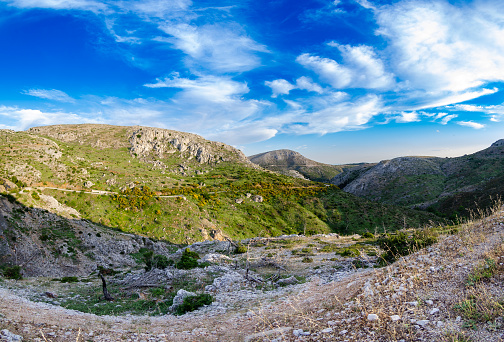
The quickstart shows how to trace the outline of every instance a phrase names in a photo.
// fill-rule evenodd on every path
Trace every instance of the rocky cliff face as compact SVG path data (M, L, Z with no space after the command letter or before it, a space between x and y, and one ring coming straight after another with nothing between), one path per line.
M240 150L222 143L208 141L197 135L188 133L184 133L171 130L143 127L139 127L129 134L130 151L132 155L145 158L150 156L154 156L158 159L162 159L166 158L170 155L177 153L189 160L193 159L202 164L213 164L225 161L233 161L250 164L247 158Z

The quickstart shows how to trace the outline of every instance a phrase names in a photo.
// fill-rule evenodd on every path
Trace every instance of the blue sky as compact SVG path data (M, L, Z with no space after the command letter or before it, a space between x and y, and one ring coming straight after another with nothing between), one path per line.
M179 0L159 1L38 0L0 0L0 128L22 130L35 126L65 123L96 123L151 126L191 132L236 146L248 155L281 148L293 149L315 160L336 164L367 161L372 162L404 155L456 156L477 151L504 137L504 2L496 0L422 0L400 1L347 0L199 1Z

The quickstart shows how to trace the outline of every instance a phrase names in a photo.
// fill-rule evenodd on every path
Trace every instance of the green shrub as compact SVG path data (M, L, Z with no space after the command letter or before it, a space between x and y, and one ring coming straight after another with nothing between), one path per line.
M15 265L13 266L4 266L2 272L4 277L8 279L13 279L18 280L22 279L21 272L21 266Z
M374 238L374 234L369 232L366 232L362 234L362 237L365 238Z
M170 259L170 261L165 255L161 255L157 254L159 255L154 255L152 259L152 267L160 269L164 269L169 266L172 266L174 263L174 261Z
M366 268L368 267L366 263L362 260L358 259L356 259L352 261L352 266L358 269L359 268Z
M79 281L78 277L74 276L70 276L68 277L62 277L59 281L62 283L72 283L77 282Z
M154 253L152 250L145 248L140 248L139 253L141 253L144 262L146 266L145 265L145 270L148 271L149 271L152 269L153 265L153 259Z
M355 248L346 248L341 251L335 253L338 254L344 257L357 257L361 254L359 250Z
M495 260L491 258L486 258L484 262L479 264L468 276L466 283L467 286L472 286L484 279L488 279L493 277L496 272L497 268L497 264Z
M304 257L301 261L301 262L306 263L312 263L313 261L313 259L309 257Z
M197 260L199 259L199 255L196 252L192 251L188 248L186 248L182 254L180 261L176 263L176 268L181 269L191 269L195 268L199 266Z
M247 246L242 245L244 244L239 243L235 250L235 254L241 254L246 253L248 249Z
M209 294L201 294L196 296L191 296L185 297L183 303L176 308L175 313L176 315L180 315L197 310L199 308L205 305L210 305L213 301L213 297Z
M35 193L37 192L32 192L31 195L32 198L36 200L40 200L40 198L39 194Z
M377 241L378 245L386 252L380 256L384 262L393 262L399 258L399 257L407 255L427 246L434 244L438 241L438 233L433 229L420 229L422 230L417 230L410 234L406 232L402 231L392 234L387 234L380 237Z

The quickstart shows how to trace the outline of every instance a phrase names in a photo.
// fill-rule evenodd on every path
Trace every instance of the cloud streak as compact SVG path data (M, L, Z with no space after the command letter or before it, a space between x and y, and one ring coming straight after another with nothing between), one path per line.
M71 103L75 103L75 99L74 99L64 92L60 90L53 89L49 90L43 89L30 89L22 92L23 94L45 99L61 102Z

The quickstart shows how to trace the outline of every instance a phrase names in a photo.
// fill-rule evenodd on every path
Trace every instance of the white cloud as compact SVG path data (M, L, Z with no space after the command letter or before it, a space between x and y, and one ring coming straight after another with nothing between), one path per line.
M472 112L479 112L487 114L493 114L504 115L504 105L482 105L476 106L478 105L460 104L456 104L458 105L448 106L447 108L456 110Z
M337 89L341 89L349 86L352 80L352 75L350 70L342 66L332 59L323 58L305 53L297 57L296 61L306 68L311 70L318 74L321 79Z
M350 69L353 75L352 87L371 89L384 89L389 88L394 85L394 78L393 74L386 72L382 60L378 59L377 56L371 47L362 45L358 46L342 45L335 42L331 42L327 45L335 47L339 50L345 63L345 66Z
M203 76L196 79L182 78L175 76L161 80L154 84L146 84L147 87L166 87L177 88L181 90L168 102L162 106L166 117L170 117L170 123L177 126L181 130L197 131L204 135L217 131L225 131L243 125L242 120L252 120L271 104L265 101L243 99L243 95L250 91L246 83L234 81L229 77Z
M367 0L355 0L358 4L367 9L376 9L376 7Z
M138 14L149 17L163 18L163 19L176 17L179 16L186 17L188 14L189 9L192 4L192 0L172 0L168 1L150 0L144 0L140 1L127 1L120 3L120 6Z
M232 80L228 77L205 76L195 79L180 78L177 76L160 80L158 78L158 82L153 84L146 84L145 87L156 88L166 87L183 89L185 96L193 96L195 100L203 100L215 103L221 103L232 102L238 99L242 95L249 92L249 89L246 83L238 82Z
M275 98L279 95L287 95L290 91L294 89L298 89L305 90L311 92L316 92L320 94L324 92L323 88L319 85L313 82L311 78L303 76L296 80L296 85L292 84L284 79L280 79L272 81L266 81L265 85L271 88L273 92L271 97Z
M481 129L485 127L485 125L483 124L478 123L471 121L458 121L457 123L458 125L470 127L476 129Z
M320 94L324 92L324 91L321 86L313 82L311 78L304 76L302 76L296 80L296 85L297 89L299 89L316 92Z
M222 131L215 132L207 135L208 138L213 139L227 143L232 145L245 144L257 142L267 140L275 136L279 132L275 129L262 126L259 122L255 122L253 123L249 123L243 126L241 126Z
M102 2L89 0L7 0L9 5L21 8L38 8L61 9L70 9L83 10L95 12L101 12L107 9L107 5Z
M194 64L214 71L221 72L241 72L250 70L260 65L260 60L256 53L259 52L267 52L266 47L257 43L246 35L238 24L224 24L204 25L199 27L185 23L174 25L167 22L159 26L160 29L173 37L165 40L166 42L170 42L174 47L182 51L190 57L187 61L190 67Z
M74 99L64 92L59 90L53 89L49 90L45 89L31 89L24 91L21 93L28 95L41 98L44 99L52 100L61 102L74 103L76 99Z
M296 88L297 87L293 85L284 79L278 79L270 82L266 80L265 85L271 88L273 92L272 97L275 98L279 95L283 95L288 94L291 90Z
M389 41L387 53L391 56L391 65L395 66L395 74L405 81L405 86L414 89L420 89L430 92L448 92L461 93L489 82L504 80L504 14L495 9L493 15L489 15L487 4L498 4L498 2L478 1L468 4L452 5L445 1L402 1L392 5L381 7L375 10L380 28L376 31Z
M57 112L46 112L36 109L32 109L12 107L0 106L0 117L2 116L14 123L10 125L11 129L20 130L24 130L30 127L41 125L49 125L65 123L69 124L72 123L103 123L99 118L90 118L73 113Z
M409 100L416 98L416 99L423 104L414 107L415 110L440 107L467 101L478 98L482 96L492 94L498 91L497 87L492 89L483 89L478 91L456 92L454 93L445 91L441 92L420 93L414 92L409 94Z
M372 118L380 113L385 109L381 99L375 95L368 95L352 101L341 101L335 100L332 104L328 97L322 102L309 104L314 108L311 110L299 110L286 117L284 128L280 131L283 133L308 134L322 134L333 133L348 130L352 130L365 128L365 125L369 123Z
M416 122L420 121L419 114L416 112L401 112L399 115L394 117L395 121L399 123L405 123Z
M339 50L345 63L341 64L332 59L315 56L306 53L297 57L296 61L306 68L315 72L321 79L337 89L348 88L381 89L388 89L394 85L394 78L393 74L386 72L382 61L379 59L371 48L367 46L359 46L341 45L331 41L328 45L335 47Z
M440 124L445 125L450 121L458 117L458 115L454 114L450 114L452 115L448 115L444 116L440 121Z

